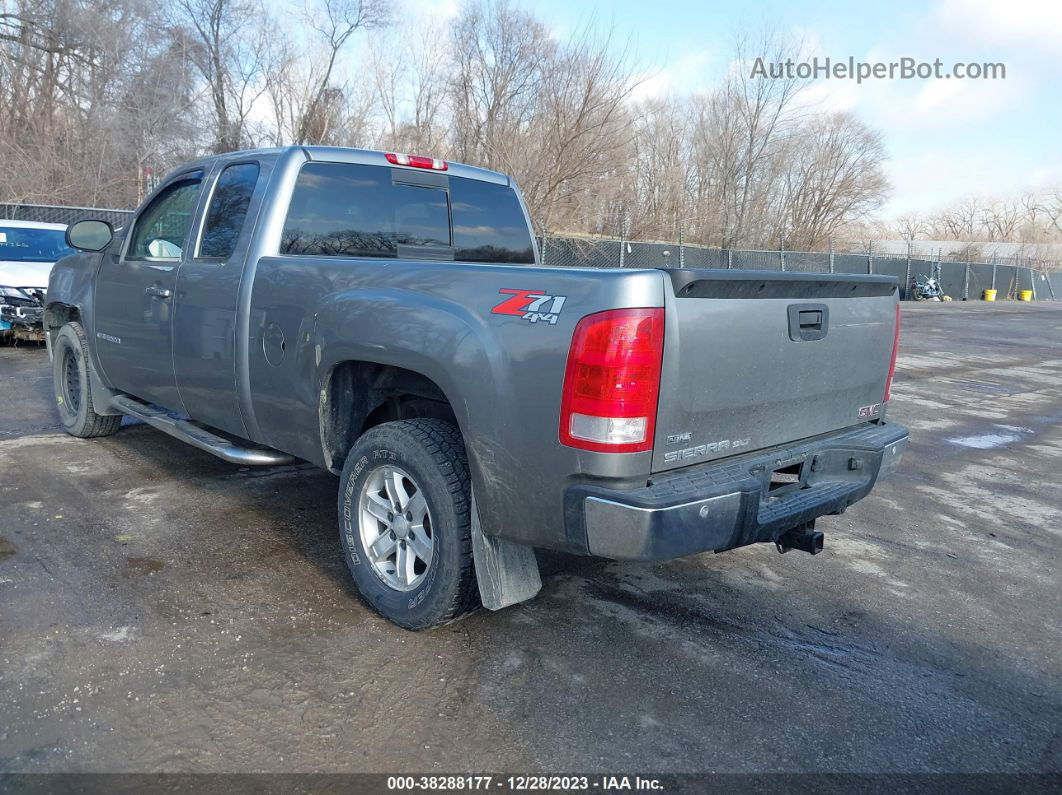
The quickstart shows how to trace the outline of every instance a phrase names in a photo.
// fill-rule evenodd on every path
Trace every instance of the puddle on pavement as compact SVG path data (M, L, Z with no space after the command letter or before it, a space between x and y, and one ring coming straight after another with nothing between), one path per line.
M15 554L16 549L14 545L9 541L6 538L0 537L0 561L5 560Z
M132 576L147 575L160 571L164 566L163 562L149 558L137 557L129 557L127 560L127 574Z
M982 434L951 438L947 441L960 446L977 449L993 449L1017 442L1024 436L1034 435L1035 431L1027 427L1008 425L997 425L998 430Z

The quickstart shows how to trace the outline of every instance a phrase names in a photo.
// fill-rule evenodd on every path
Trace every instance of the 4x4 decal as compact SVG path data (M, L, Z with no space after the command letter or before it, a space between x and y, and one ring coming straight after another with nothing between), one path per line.
M492 314L510 315L519 317L531 323L544 322L555 325L567 296L548 295L542 291L506 288L501 288L498 293L510 296L492 308Z

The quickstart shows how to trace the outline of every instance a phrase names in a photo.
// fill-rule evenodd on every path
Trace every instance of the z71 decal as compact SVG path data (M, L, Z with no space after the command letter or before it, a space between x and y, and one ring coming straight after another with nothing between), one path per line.
M544 322L555 325L567 296L560 296L548 295L541 291L533 290L502 288L498 293L509 296L491 310L493 314L517 316L531 323Z

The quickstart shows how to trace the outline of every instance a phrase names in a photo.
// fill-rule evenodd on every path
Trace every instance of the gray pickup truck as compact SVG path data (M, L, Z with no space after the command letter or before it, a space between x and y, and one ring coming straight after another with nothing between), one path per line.
M907 441L907 429L884 419L898 343L897 285L885 276L686 269L542 268L521 195L505 175L435 159L341 148L295 147L234 153L189 163L170 175L117 233L102 221L84 221L69 228L66 240L80 252L59 261L51 272L44 317L60 421L76 437L114 434L127 414L238 465L277 465L301 458L337 474L339 539L359 593L370 606L400 626L416 630L452 620L481 604L494 609L529 598L541 588L534 547L619 559L658 560L764 542L815 553L823 547L815 519L842 512L897 466Z

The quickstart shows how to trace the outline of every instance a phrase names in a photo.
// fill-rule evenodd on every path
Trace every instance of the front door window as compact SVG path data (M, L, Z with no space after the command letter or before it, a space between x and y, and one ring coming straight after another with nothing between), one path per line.
M185 177L166 187L140 215L133 229L127 256L128 259L180 259L189 228L193 219L201 183L201 172Z

